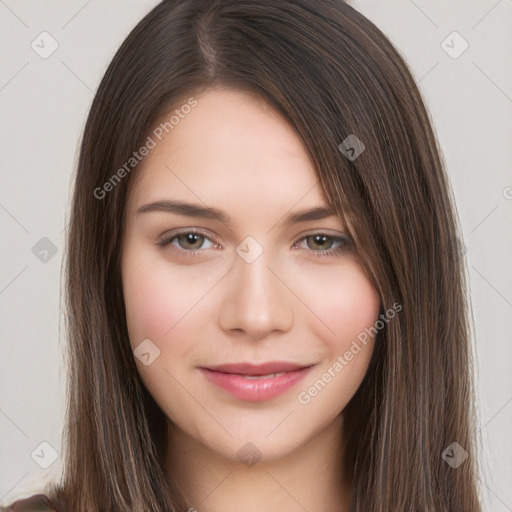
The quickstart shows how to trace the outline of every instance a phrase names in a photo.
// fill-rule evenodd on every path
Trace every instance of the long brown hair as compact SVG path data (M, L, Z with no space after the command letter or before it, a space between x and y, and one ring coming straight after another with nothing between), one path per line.
M472 374L471 329L464 260L460 250L460 230L454 201L427 110L410 71L392 44L373 23L341 0L180 0L166 0L157 5L131 32L114 57L96 93L84 130L74 187L65 267L69 374L62 481L48 492L74 512L156 512L186 510L186 503L164 470L166 419L142 383L129 345L121 283L120 260L127 199L139 167L112 178L143 144L158 119L208 88L221 86L255 93L286 118L302 141L316 169L318 181L333 208L344 221L350 218L351 232L365 269L378 291L384 312L398 302L404 310L379 333L366 378L344 411L345 463L352 479L352 512L420 511L425 512L480 512ZM340 144L351 135L363 142L365 150L355 159L340 150ZM457 468L445 456L454 452L470 454Z

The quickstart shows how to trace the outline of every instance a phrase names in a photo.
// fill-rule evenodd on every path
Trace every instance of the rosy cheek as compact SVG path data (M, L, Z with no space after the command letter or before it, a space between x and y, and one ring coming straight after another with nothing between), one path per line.
M125 285L125 292L127 311L127 320L130 337L133 348L147 338L157 345L163 356L162 361L167 358L189 349L188 343L176 340L185 340L189 342L192 338L192 333L206 313L204 309L207 301L201 301L201 297L205 295L206 284L200 281L192 282L188 274L179 271L171 272L168 267L162 266L147 261L137 265L127 266Z
M380 304L378 294L358 268L345 273L339 280L331 280L335 283L331 286L322 298L322 305L319 309L325 312L324 320L331 330L329 338L337 345L338 351L351 343L366 328L374 324L378 317Z
M362 329L372 324L376 321L379 312L380 304L380 300L378 294L365 277L359 275L352 289L351 296L351 305L347 308L353 320L354 325Z
M132 345L136 345L146 338L150 339L159 346L165 338L165 335L177 320L178 313L175 298L163 279L149 267L141 266L127 267L126 277L124 281L124 289L128 328Z

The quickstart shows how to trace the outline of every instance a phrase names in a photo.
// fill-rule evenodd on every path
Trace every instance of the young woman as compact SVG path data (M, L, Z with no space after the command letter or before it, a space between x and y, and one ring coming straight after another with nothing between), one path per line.
M378 27L340 0L259 1L171 0L160 3L134 28L113 59L95 97L84 132L75 184L67 249L66 302L68 306L69 382L63 478L41 494L11 505L10 510L102 511L314 512L480 512L467 295L456 210L427 111L406 64Z

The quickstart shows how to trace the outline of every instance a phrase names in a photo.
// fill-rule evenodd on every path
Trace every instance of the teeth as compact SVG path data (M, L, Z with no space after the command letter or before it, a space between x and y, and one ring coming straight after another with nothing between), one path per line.
M279 372L281 373L277 373L266 375L253 376L251 375L244 375L245 378L250 379L256 379L269 378L273 378L284 374L286 372Z

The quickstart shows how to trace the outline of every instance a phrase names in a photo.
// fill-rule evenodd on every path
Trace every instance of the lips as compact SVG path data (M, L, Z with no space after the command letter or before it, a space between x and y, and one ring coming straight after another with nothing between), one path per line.
M250 402L259 402L275 398L289 390L308 374L314 365L304 365L286 362L269 362L262 364L240 363L226 364L215 366L209 368L201 367L199 369L207 381L222 389L238 399Z
M243 363L231 363L210 367L206 367L206 369L217 372L250 376L259 376L293 372L310 366L312 365L303 365L295 363L274 361L261 364Z

